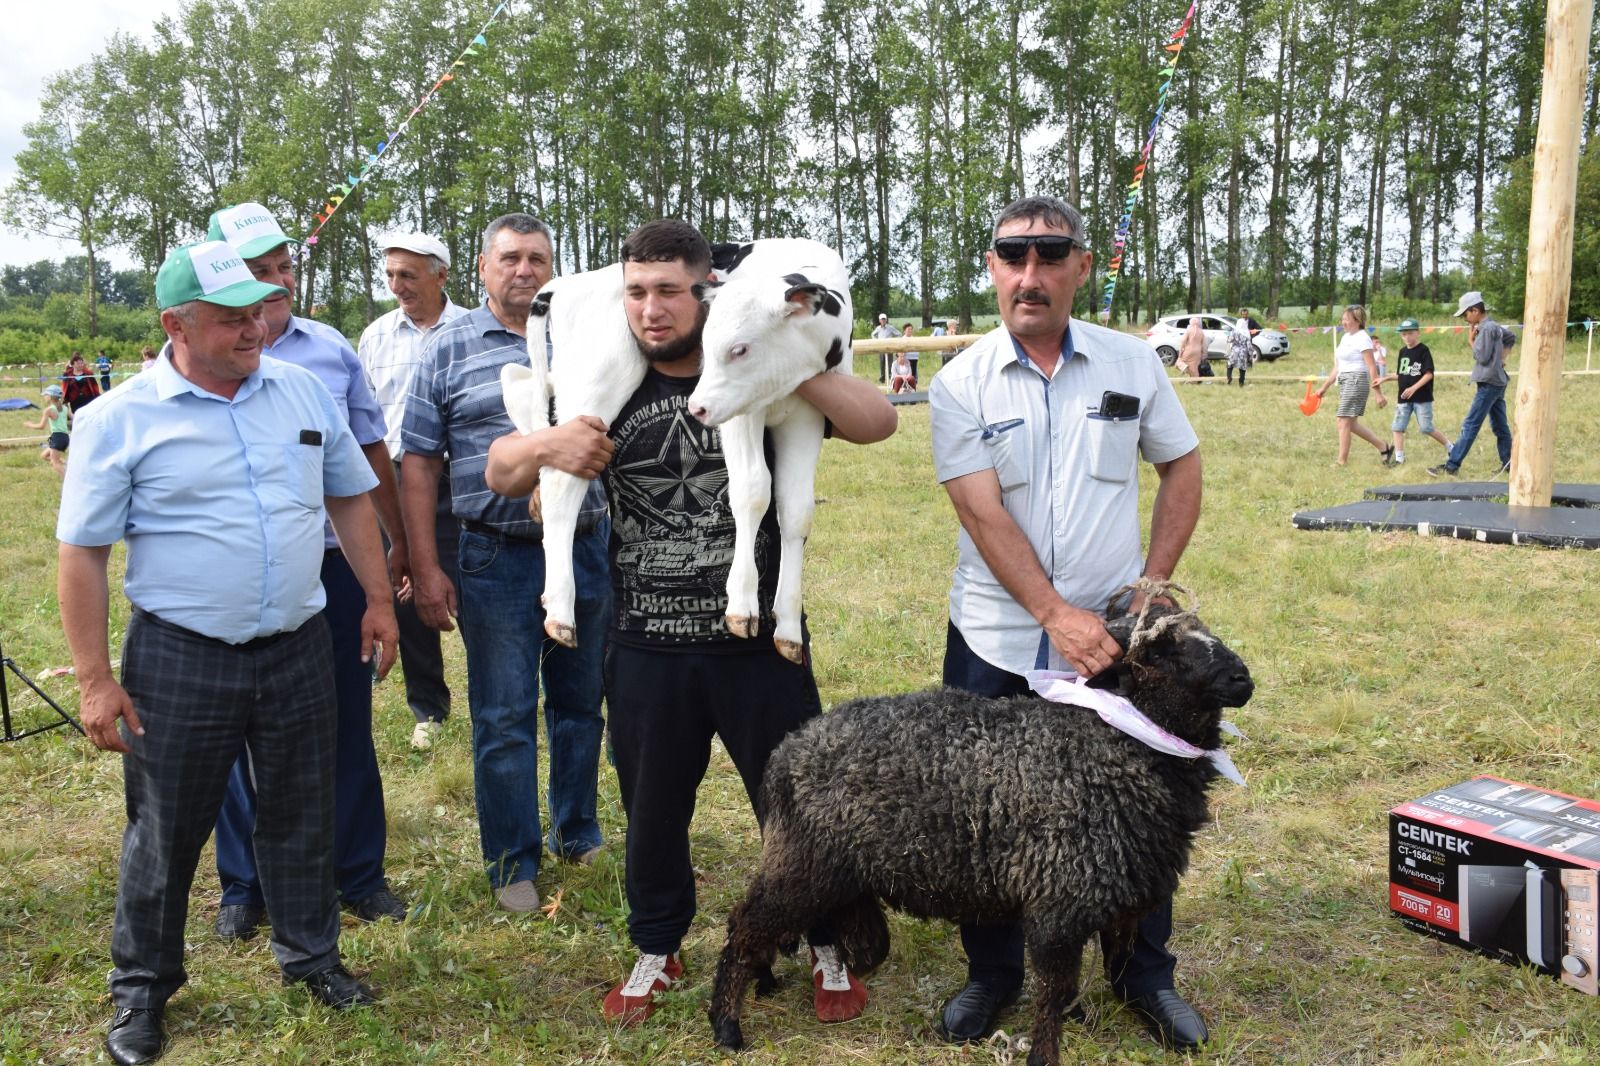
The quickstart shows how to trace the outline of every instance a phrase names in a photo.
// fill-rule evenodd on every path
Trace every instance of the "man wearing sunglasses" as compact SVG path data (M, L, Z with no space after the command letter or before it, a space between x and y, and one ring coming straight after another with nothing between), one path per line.
M1103 671L1122 654L1102 621L1113 591L1141 576L1170 579L1197 522L1202 494L1199 444L1158 358L1138 338L1070 317L1075 295L1092 270L1082 217L1076 209L1055 197L1027 197L1001 211L987 257L1003 322L932 379L930 390L935 467L960 519L959 558L953 581L943 678L947 685L993 697L1024 694L1027 670L1068 668L1088 677ZM1188 1050L1208 1040L1205 1023L1174 989L1170 902L1140 921L1130 949L1102 943L1111 986L1166 1046ZM969 961L968 984L945 1004L940 1028L953 1041L981 1040L1022 989L1024 945L1020 927L967 925L960 930ZM1140 553L1138 456L1153 464L1159 479L1146 556Z

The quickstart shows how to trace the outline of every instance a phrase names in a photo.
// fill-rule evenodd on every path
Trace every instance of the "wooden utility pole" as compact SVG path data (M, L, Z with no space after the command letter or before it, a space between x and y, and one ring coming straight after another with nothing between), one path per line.
M1570 293L1576 178L1594 0L1548 0L1543 85L1534 163L1526 278L1525 333L1519 373L1509 499L1512 505L1547 507L1551 505L1559 389L1566 338L1565 325Z

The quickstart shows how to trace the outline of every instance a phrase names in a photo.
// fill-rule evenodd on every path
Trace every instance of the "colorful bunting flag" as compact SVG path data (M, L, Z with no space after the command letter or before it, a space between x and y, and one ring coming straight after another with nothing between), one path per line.
M1171 59L1163 61L1158 73L1159 88L1154 115L1147 129L1147 135L1128 187L1130 191L1125 202L1125 211L1119 220L1114 241L1114 254L1108 268L1099 319L1108 323L1125 247L1130 233L1133 210L1137 205L1143 179L1147 171L1154 143L1165 109L1171 81L1184 45L1186 36L1197 10L1197 0L1192 0L1179 28L1166 39L1171 42L1162 46L1165 52L1171 53Z
M467 57L477 57L488 47L487 33L506 10L507 4L500 1L477 33L428 91L421 95L416 105L412 106L404 121L377 143L372 151L366 153L365 161L356 173L346 173L343 182L332 185L325 205L313 215L316 225L304 240L298 254L304 256L308 249L317 245L320 233L332 219L344 202L389 152L415 116L428 104L443 85L456 79L451 71L467 66Z

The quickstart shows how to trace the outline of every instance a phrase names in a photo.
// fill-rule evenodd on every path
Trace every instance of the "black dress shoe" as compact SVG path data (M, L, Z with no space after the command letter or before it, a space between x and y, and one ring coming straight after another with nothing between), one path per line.
M387 917L397 921L404 921L409 913L406 905L385 886L363 899L354 903L345 905L345 909L361 921L374 922Z
M254 936L261 925L265 914L264 908L261 904L247 903L220 906L215 926L216 935L225 939L247 940Z
M1002 1011L1016 1002L1020 992L1019 986L1007 988L978 980L970 981L945 1004L937 1027L946 1040L959 1043L982 1040L992 1032Z
M340 964L336 964L300 979L314 998L333 1009L342 1010L373 1004L376 1000L370 989L355 978Z
M164 1040L162 1025L163 1008L138 1008L124 1007L117 1009L107 1034L105 1045L112 1061L125 1066L152 1062L162 1054Z
M1147 1029L1167 1048L1180 1051L1197 1049L1209 1040L1209 1034L1204 1021L1196 1010L1186 1002L1175 989L1163 989L1125 1001L1127 1006L1143 1021Z

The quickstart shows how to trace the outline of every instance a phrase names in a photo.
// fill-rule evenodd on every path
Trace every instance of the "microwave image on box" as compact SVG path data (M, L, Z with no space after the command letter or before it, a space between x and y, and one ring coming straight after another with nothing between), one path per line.
M1458 866L1459 890L1460 935L1463 940L1482 948L1519 954L1524 953L1527 945L1525 900L1527 888L1526 868L1519 866L1464 865Z
M1550 842L1567 839L1572 834L1565 827L1535 820L1518 818L1509 821L1495 829L1495 835L1514 839L1535 846L1549 846Z
M1565 810L1575 805L1576 800L1549 794L1536 793L1518 801L1514 801L1512 805L1518 808L1549 813L1553 813Z

